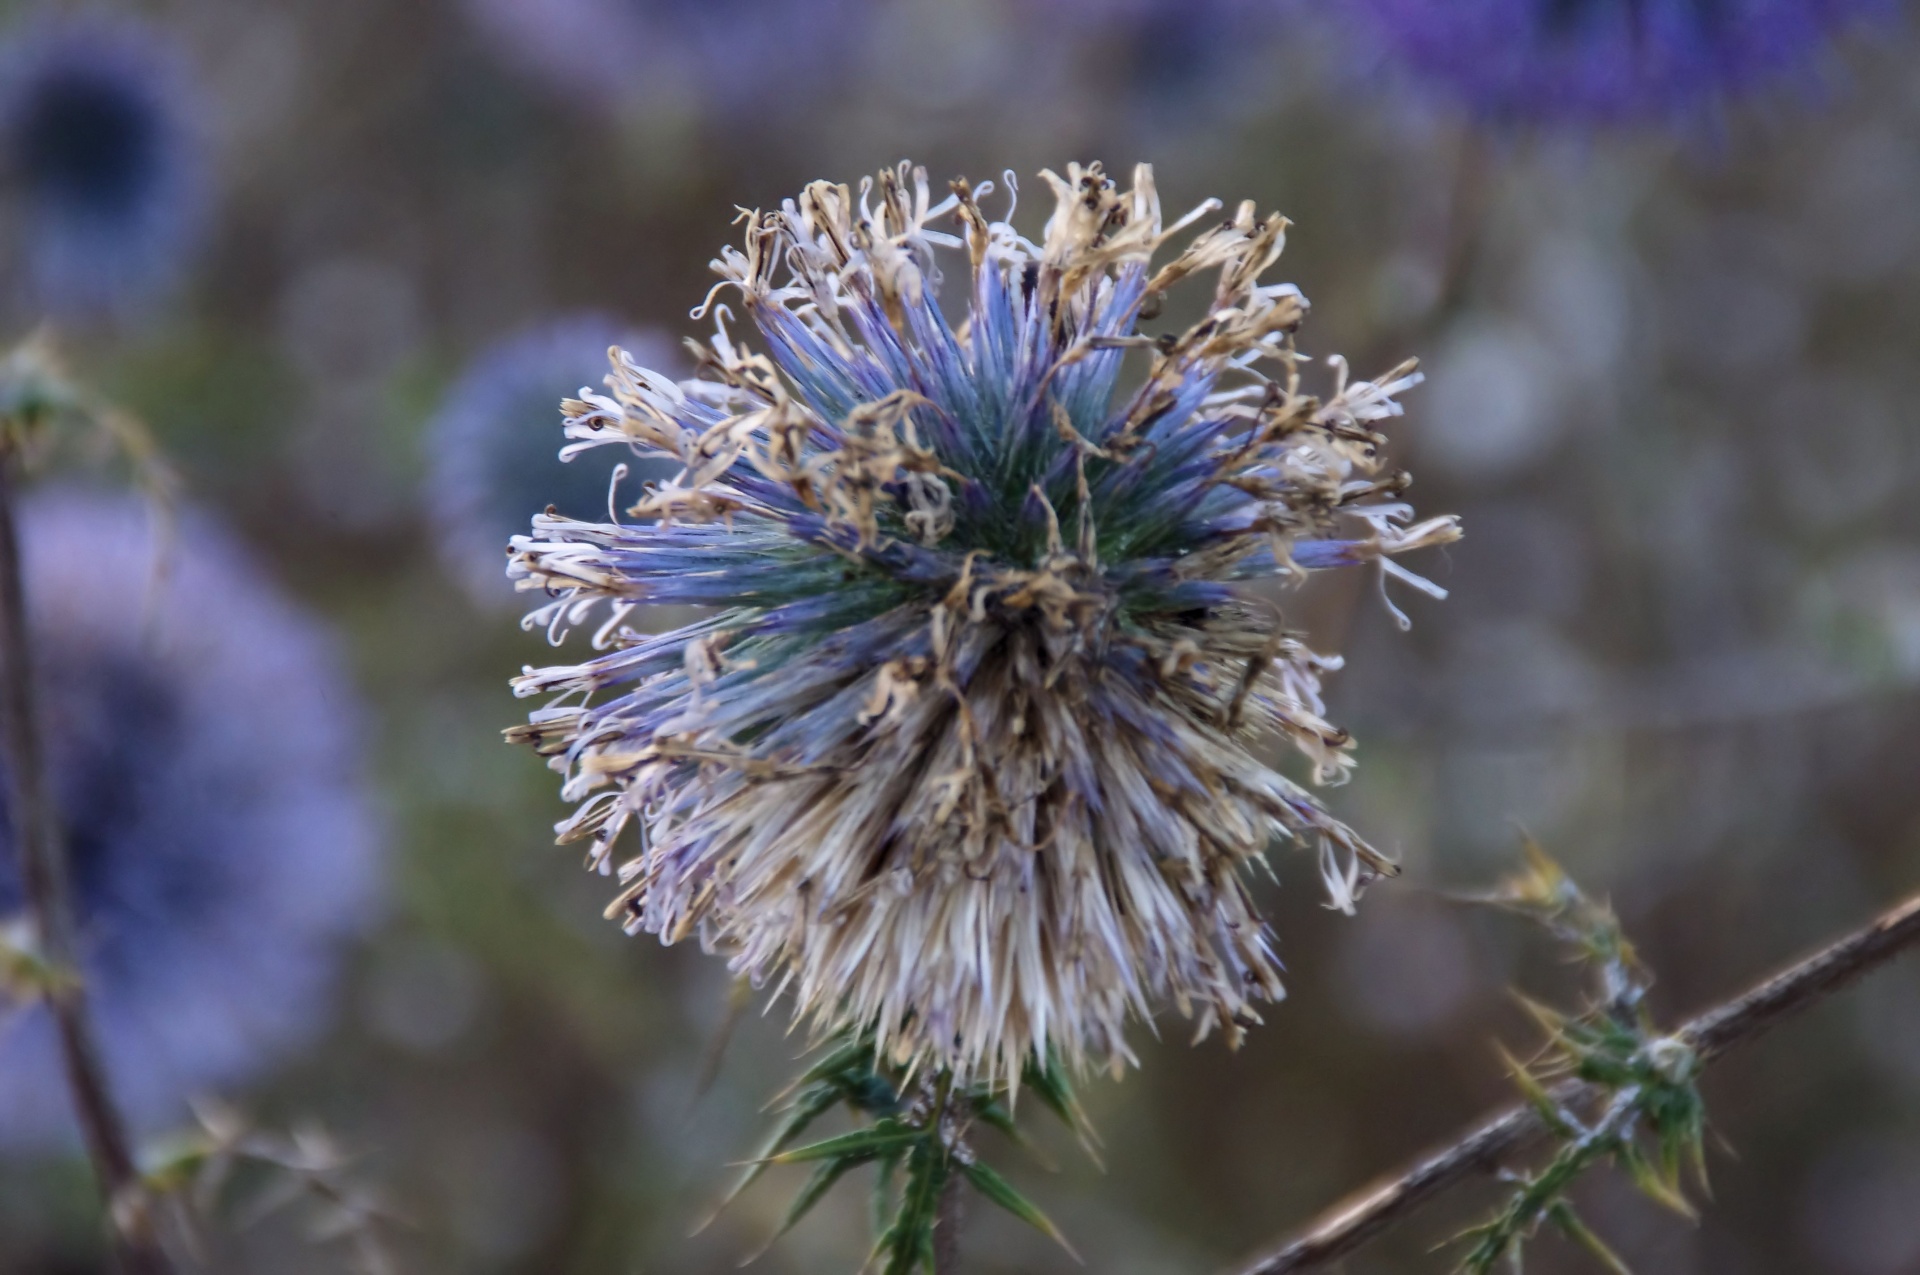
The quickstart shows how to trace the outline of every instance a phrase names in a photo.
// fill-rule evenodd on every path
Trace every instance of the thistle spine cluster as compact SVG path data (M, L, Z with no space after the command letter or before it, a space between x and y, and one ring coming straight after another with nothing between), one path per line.
M1044 175L1055 206L1037 242L982 209L991 183L934 200L924 171L901 165L858 187L816 182L775 211L743 213L745 240L712 263L721 281L695 314L714 321L694 379L674 382L614 351L606 388L565 402L566 456L612 444L680 466L609 524L541 514L513 546L510 576L549 597L525 621L556 639L600 614L589 661L523 672L516 692L549 701L509 734L549 756L577 810L558 829L601 872L615 871L615 838L639 832L612 914L669 942L696 935L757 983L772 982L821 1032L866 1031L881 1057L973 1080L1015 1081L1033 1058L1122 1065L1125 1021L1168 1004L1233 1041L1282 990L1270 940L1241 877L1277 836L1317 847L1333 903L1345 909L1390 862L1267 761L1262 739L1289 741L1322 785L1345 778L1353 741L1326 719L1320 678L1340 660L1311 651L1251 583L1361 564L1444 596L1391 558L1458 537L1455 519L1415 520L1379 432L1418 375L1411 362L1376 380L1353 380L1337 358L1326 397L1310 394L1295 334L1309 307L1295 286L1261 281L1284 249L1287 220L1209 201L1168 225L1147 166L1122 190L1097 164ZM1172 289L1212 276L1203 316L1155 335L1141 330ZM655 636L627 624L633 608L661 603L715 608L701 621ZM966 314L956 322L940 307L944 253L966 254ZM733 297L765 345L758 353L734 337Z

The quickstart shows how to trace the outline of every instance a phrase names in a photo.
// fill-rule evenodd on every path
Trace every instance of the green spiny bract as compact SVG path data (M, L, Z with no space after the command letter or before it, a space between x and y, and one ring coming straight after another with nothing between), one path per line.
M1628 1275L1626 1264L1576 1215L1567 1193L1588 1170L1607 1161L1624 1171L1646 1196L1690 1218L1694 1213L1681 1188L1684 1164L1704 1187L1705 1107L1697 1086L1701 1062L1686 1036L1661 1033L1644 1006L1650 978L1609 907L1588 897L1535 842L1523 842L1528 867L1481 899L1534 920L1579 953L1595 976L1599 994L1592 1004L1572 1015L1521 999L1547 1036L1543 1057L1530 1065L1508 1060L1516 1084L1557 1144L1553 1156L1535 1172L1502 1175L1516 1188L1498 1213L1456 1237L1469 1245L1458 1267L1465 1275L1489 1275L1507 1261L1518 1271L1524 1244L1542 1224L1549 1224L1617 1275ZM1550 1091L1551 1081L1579 1082Z

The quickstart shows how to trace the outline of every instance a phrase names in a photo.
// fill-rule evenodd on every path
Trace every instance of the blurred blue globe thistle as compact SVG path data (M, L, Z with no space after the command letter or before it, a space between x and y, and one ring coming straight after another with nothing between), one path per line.
M674 367L678 361L668 339L656 333L634 333L617 319L597 314L574 314L536 324L491 343L472 358L448 390L426 432L429 492L442 559L480 606L501 606L512 601L513 592L501 573L508 540L526 525L527 511L551 506L580 519L597 517L608 508L616 462L600 453L563 464L557 453L555 385L579 387L600 379L611 347L619 343L644 355L651 366ZM667 477L674 469L664 461L630 461L627 491L646 479Z
M1286 219L1209 201L1169 228L1145 165L1123 191L1096 166L1043 174L1057 202L1039 243L985 214L964 181L936 205L923 171L900 166L858 189L818 181L774 212L746 215L746 242L713 263L766 347L758 354L735 342L722 305L696 380L676 382L617 355L606 392L565 403L570 451L614 444L679 465L617 524L538 515L509 566L520 587L553 595L526 620L559 638L607 606L587 662L524 672L516 693L550 699L510 734L549 756L577 810L557 830L605 873L619 833L637 823L641 843L611 913L670 942L695 934L757 983L772 979L820 1031L870 1030L884 1056L966 1077L1007 1080L1037 1057L1122 1065L1125 1021L1167 1003L1233 1039L1281 989L1269 936L1241 877L1278 837L1315 847L1336 906L1392 866L1268 761L1272 744L1290 742L1323 784L1345 776L1351 740L1324 719L1319 679L1340 664L1292 635L1259 583L1362 564L1440 594L1389 557L1456 538L1453 518L1412 523L1404 475L1383 472L1381 427L1418 376L1407 363L1377 381L1349 381L1338 358L1325 399L1308 394L1293 336L1308 307L1294 286L1259 282L1283 249ZM723 608L699 622L650 638L624 624L632 609L660 603ZM1172 287L1202 278L1188 322L1145 333ZM959 249L967 262L957 326L941 308L942 256ZM1157 268L1153 257L1196 222L1203 228Z
M10 37L0 52L0 178L14 203L32 304L59 315L87 315L126 309L150 298L178 277L199 230L205 194L203 166L190 120L189 93L180 57L156 31L144 25L94 18L37 21Z
M693 108L741 109L798 92L809 92L857 52L872 24L864 19L876 0L465 0L474 22L508 63L538 78L567 100L598 110L620 111L643 99L655 110L674 98Z
M322 1027L343 939L368 922L378 900L379 838L357 767L361 750L350 688L323 633L274 589L226 534L196 514L185 517L174 541L157 558L147 508L128 497L50 490L22 505L23 555L51 780L65 826L79 939L105 1060L131 1120L149 1128L177 1118L192 1092L242 1080ZM0 1146L53 1142L70 1127L50 1025L43 1013L0 996ZM19 913L21 898L12 833L0 818L0 917Z
M1051 37L1095 46L1118 101L1144 124L1191 132L1196 122L1211 116L1231 117L1258 111L1271 105L1268 90L1276 76L1276 38L1288 27L1288 8L1275 0L1027 0L1032 16L1051 21Z
M1357 23L1378 48L1419 78L1442 84L1478 114L1503 121L1566 120L1609 122L1681 116L1795 71L1806 72L1834 33L1861 16L1892 13L1894 0L1455 0L1360 0L1337 11L1338 18Z

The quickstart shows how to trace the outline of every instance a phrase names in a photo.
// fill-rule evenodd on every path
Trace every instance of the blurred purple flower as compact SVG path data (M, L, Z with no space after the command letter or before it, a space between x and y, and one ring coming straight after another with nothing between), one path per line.
M603 381L610 346L618 344L641 353L651 367L673 367L680 361L666 336L656 333L635 333L611 316L587 313L550 319L499 339L474 356L448 390L427 432L431 505L443 560L477 602L488 607L510 604L515 595L503 572L508 540L526 527L527 510L552 506L573 517L598 518L606 513L615 461L623 458L630 472L622 487L628 499L638 496L639 482L669 476L675 468L663 462L588 454L564 464L559 458L557 385L571 391Z
M1892 0L1450 0L1356 0L1340 14L1365 32L1379 50L1421 79L1441 83L1481 115L1506 120L1550 119L1610 122L1683 115L1710 105L1715 99L1809 67L1832 34L1858 17L1893 12Z
M199 515L187 514L173 543L157 557L148 512L132 498L68 491L41 493L22 506L22 538L51 778L65 824L83 955L107 1062L133 1123L150 1128L177 1117L183 1099L201 1088L238 1082L321 1026L342 940L375 911L380 873L376 822L357 775L360 741L348 684L323 633L272 587L229 536ZM64 1135L69 1122L49 1023L39 1011L0 998L0 1144L41 1145ZM21 901L14 850L0 819L0 918L17 912Z
M687 99L736 110L781 95L805 95L821 91L830 72L861 44L870 24L860 19L874 0L465 0L474 21L506 60L540 79L569 100L598 109L620 111L642 95L657 102L663 89Z
M58 314L94 314L123 309L148 299L176 279L199 231L205 198L204 169L190 122L190 94L182 60L164 38L146 25L97 18L38 22L12 37L0 52L0 173L18 210L22 253L33 304Z
M1264 87L1274 76L1275 38L1284 28L1289 6L1272 0L1028 0L1033 13L1049 23L1049 39L1097 43L1114 70L1121 101L1148 124L1164 121L1176 127L1191 127L1195 113L1231 116L1265 105Z

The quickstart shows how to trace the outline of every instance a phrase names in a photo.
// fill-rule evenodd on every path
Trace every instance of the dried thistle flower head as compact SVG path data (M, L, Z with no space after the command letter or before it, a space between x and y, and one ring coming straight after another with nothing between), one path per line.
M1309 396L1293 337L1308 308L1297 288L1260 280L1281 253L1287 221L1209 202L1167 226L1147 166L1122 190L1096 165L1042 174L1057 202L1039 243L987 215L965 181L935 204L923 171L900 166L858 189L818 181L773 212L745 214L745 246L722 252L699 379L673 383L614 351L607 392L566 402L567 454L613 443L681 463L615 526L543 514L514 544L509 574L554 598L526 617L558 638L608 603L588 663L524 671L516 692L553 698L510 734L548 754L578 809L558 830L605 873L622 830L638 824L640 851L618 869L626 888L610 912L670 943L694 933L756 981L773 979L817 1028L869 1030L887 1057L973 1079L1012 1079L1034 1055L1121 1065L1125 1019L1164 1002L1233 1038L1281 988L1268 936L1240 875L1278 836L1316 846L1335 905L1391 865L1262 757L1263 740L1290 739L1323 784L1348 771L1349 737L1324 720L1319 677L1340 661L1308 650L1245 583L1364 563L1439 594L1389 556L1458 537L1453 518L1412 523L1401 474L1383 473L1381 423L1400 412L1393 396L1419 379L1408 363L1377 382L1351 381L1337 358L1326 399ZM1170 289L1190 279L1212 296L1196 323L1155 336L1139 331ZM632 608L650 603L717 607L708 619L655 637L622 626ZM939 307L942 256L965 253L966 312L954 323ZM736 293L766 352L736 342L720 292Z

